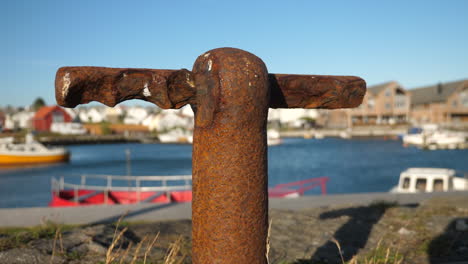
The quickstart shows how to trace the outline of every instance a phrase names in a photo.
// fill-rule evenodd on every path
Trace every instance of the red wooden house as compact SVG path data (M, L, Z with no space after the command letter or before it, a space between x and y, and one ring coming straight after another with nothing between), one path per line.
M33 126L36 131L50 131L52 123L67 123L72 121L72 118L65 110L58 106L44 106L38 110L33 118Z

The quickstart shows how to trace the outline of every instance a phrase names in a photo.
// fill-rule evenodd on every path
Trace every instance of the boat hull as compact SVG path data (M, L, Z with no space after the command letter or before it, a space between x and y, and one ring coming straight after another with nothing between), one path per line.
M69 153L64 153L62 154L46 155L36 156L20 155L16 155L0 154L0 165L4 165L25 164L31 164L50 163L65 162L69 161L70 156Z

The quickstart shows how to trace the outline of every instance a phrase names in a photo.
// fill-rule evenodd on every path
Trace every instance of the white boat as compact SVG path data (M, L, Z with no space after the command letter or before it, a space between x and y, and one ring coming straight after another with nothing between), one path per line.
M391 192L398 193L410 193L433 192L462 191L468 191L468 177L457 177L455 170L442 168L409 168L401 173L400 176L398 185L392 188Z
M351 134L350 131L342 131L339 133L339 137L343 139L349 139L351 138Z
M323 133L321 132L315 132L314 136L315 136L316 139L323 139L325 137Z
M70 156L69 152L64 148L48 148L43 145L35 140L31 134L27 134L25 139L25 143L19 144L14 143L13 138L5 138L0 141L0 165L34 164L46 163L63 162L68 161Z
M463 148L466 143L466 137L463 133L447 131L440 130L434 126L425 126L420 133L412 134L408 134L403 136L403 145L412 145L424 148L433 149L450 149Z
M325 137L323 133L319 131L308 131L304 133L303 136L304 139L313 139L311 138L319 139L323 139Z
M282 142L279 131L278 131L274 129L269 129L267 132L267 145L269 146L273 146L281 144Z

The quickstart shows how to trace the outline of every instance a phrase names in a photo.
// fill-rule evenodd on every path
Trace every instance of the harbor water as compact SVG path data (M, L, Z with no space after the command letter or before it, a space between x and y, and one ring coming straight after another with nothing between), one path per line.
M269 180L270 187L280 183L286 183L316 177L328 176L327 193L334 194L372 192L387 192L397 183L400 172L410 167L430 167L451 168L461 172L468 172L468 150L442 150L430 151L403 147L400 141L376 139L348 139L328 138L319 140L310 139L288 138L281 145L270 147L268 152ZM72 154L70 163L33 167L9 168L0 168L0 208L47 206L51 196L51 177L86 174L137 175L182 175L191 174L191 145L163 144L110 144L108 145L77 145L68 147ZM127 161L126 150L130 150L130 167ZM305 194L312 195L321 193L318 189Z

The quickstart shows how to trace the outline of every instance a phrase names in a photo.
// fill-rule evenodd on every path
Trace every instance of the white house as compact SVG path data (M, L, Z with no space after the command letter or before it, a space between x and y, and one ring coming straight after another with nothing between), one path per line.
M31 128L32 126L32 122L31 124L32 118L33 118L35 113L33 112L27 111L25 110L23 111L11 114L7 114L5 120L4 128L9 130L20 129Z
M159 114L150 114L142 121L142 125L146 126L151 131L156 131L157 129L157 124L159 120L160 119Z
M193 130L194 121L193 118L193 111L191 117L189 112L188 115L184 115L184 110L178 109L180 110L169 109L171 110L165 110L158 114L152 114L149 118L145 120L144 125L148 126L150 130L162 131L169 130L175 128L182 128L185 130Z
M148 114L148 110L142 107L134 106L136 107L131 107L127 109L126 115L123 121L126 124L142 124L143 121L147 118Z
M318 115L318 111L315 109L269 109L268 121L277 121L282 124L287 125L293 127L301 127L306 121L303 119L317 119Z
M63 108L63 111L64 109L66 113L67 111L67 115L68 113L73 121L77 116L77 112L76 114L75 109L69 108Z
M113 123L117 123L122 115L124 114L124 111L121 106L118 105L114 107L107 107L104 109L105 119L110 122Z
M192 117L192 118L194 117L194 113L192 109L189 105L187 105L179 109L180 113L184 116L188 117Z
M79 117L81 121L81 122L88 123L99 123L105 121L105 113L104 115L103 111L99 111L96 107L91 107L93 108L85 109L81 109L79 113Z

